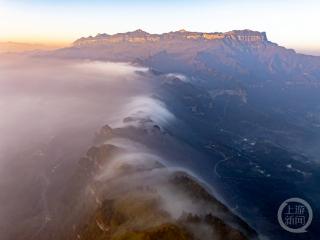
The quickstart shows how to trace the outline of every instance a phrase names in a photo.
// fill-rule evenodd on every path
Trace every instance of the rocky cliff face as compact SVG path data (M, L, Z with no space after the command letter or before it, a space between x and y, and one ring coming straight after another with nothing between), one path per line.
M223 33L213 33L191 32L183 30L161 34L150 34L140 29L132 32L122 33L113 35L103 34L99 34L93 37L82 38L74 42L73 46L79 46L102 45L107 44L126 43L153 43L157 42L177 40L184 41L196 40L201 41L211 41L219 39L229 39L247 42L261 42L268 41L266 33L262 32L258 32L249 30L238 31L234 31Z

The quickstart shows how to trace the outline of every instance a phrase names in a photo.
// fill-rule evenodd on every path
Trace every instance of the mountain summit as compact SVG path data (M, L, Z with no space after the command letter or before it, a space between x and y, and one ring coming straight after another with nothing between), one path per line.
M101 45L113 43L122 43L126 42L133 43L159 42L163 41L182 40L187 40L210 41L220 39L228 39L241 41L248 42L259 42L268 41L267 37L265 32L260 32L248 30L236 30L224 33L218 32L213 33L197 32L193 32L187 31L183 29L178 31L160 34L151 34L144 31L140 29L132 32L122 33L118 33L113 35L103 34L99 34L94 37L91 36L86 38L82 38L75 41L73 45L76 46L80 46Z

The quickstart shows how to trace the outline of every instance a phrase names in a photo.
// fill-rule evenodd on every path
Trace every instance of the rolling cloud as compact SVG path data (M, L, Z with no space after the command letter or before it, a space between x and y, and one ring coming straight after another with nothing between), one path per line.
M145 94L148 88L145 81L135 72L147 70L122 63L107 63L84 61L67 61L16 57L12 55L0 59L0 107L1 111L0 126L1 135L0 144L0 186L2 190L0 194L1 213L0 218L0 234L4 239L15 234L19 234L12 223L18 224L22 221L30 221L32 214L40 217L34 219L34 224L38 225L49 219L45 209L50 208L44 197L46 186L53 181L65 181L76 167L80 158L92 143L93 135L95 131L114 117L114 113L122 109L126 109L132 98ZM35 212L30 212L30 206L36 204ZM157 111L165 111L159 107ZM150 103L154 107L156 103Z

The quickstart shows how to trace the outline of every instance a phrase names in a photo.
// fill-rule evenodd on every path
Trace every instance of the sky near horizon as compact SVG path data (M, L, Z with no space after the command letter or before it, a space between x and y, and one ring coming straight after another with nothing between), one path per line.
M249 29L266 32L270 40L284 46L304 51L313 51L320 52L320 32L317 27L320 22L320 0L271 0L267 1L251 0L167 0L156 1L138 0L119 0L115 1L89 0L0 0L0 42L10 41L34 43L67 44L80 37L94 35L98 33L113 33L130 31L140 28L151 33L160 33L178 30L183 28L190 31L223 32L238 29Z

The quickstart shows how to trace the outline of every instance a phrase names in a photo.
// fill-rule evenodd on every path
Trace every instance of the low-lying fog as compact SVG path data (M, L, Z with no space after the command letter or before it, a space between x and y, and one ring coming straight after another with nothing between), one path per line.
M63 170L67 174L92 143L92 139L95 131L105 124L116 119L117 114L132 105L138 104L138 109L146 106L137 101L137 97L147 95L147 80L136 72L148 70L146 69L124 64L84 61L69 61L40 59L12 56L1 56L0 61L0 130L1 134L0 143L0 232L1 238L13 232L15 224L20 224L24 217L31 214L32 208L36 208L37 199L41 198L42 184L44 178L47 182L45 172L49 169L53 171L62 164L67 170ZM151 102L145 105L153 107Z

